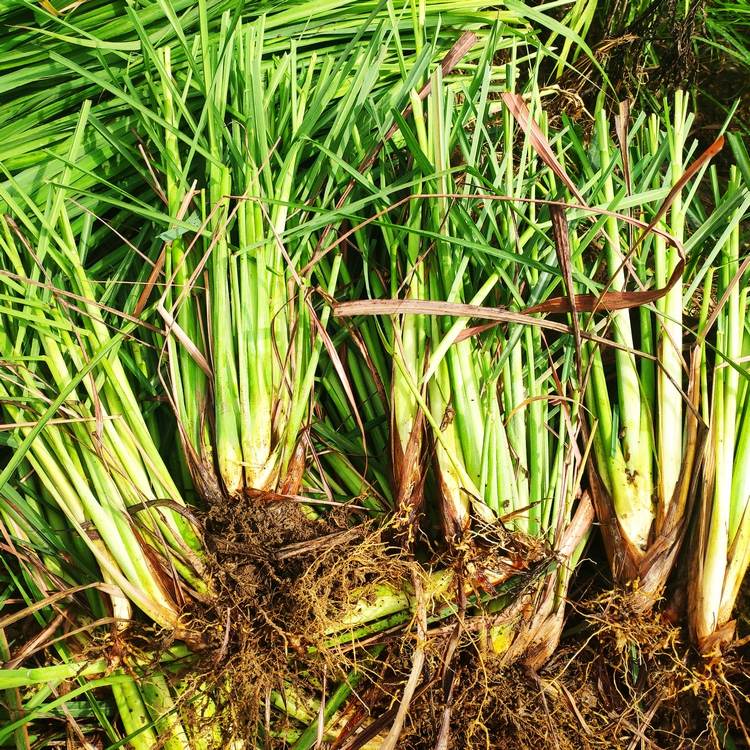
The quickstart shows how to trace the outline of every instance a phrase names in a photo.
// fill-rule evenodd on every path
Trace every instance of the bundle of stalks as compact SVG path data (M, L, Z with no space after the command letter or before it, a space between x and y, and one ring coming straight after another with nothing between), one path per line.
M693 347L687 358L684 350L685 309L692 305L691 294L684 294L686 252L724 226L738 222L737 204L722 203L692 239L688 218L699 214L698 188L708 161L721 146L721 140L687 166L696 144L690 145L687 136L692 118L688 113L686 98L678 90L673 106L665 105L664 118L639 116L631 125L628 106L623 106L616 121L619 146L613 146L603 107L596 121L596 170L588 159L583 164L588 184L596 184L590 198L609 210L631 213L630 205L641 207L640 225L608 215L584 235L575 232L570 240L580 259L597 231L601 232L603 250L598 260L606 269L608 282L590 298L581 298L592 312L581 317L581 328L610 338L614 349L614 387L608 384L601 342L587 344L583 350L587 381L586 402L590 412L595 460L589 469L593 493L613 574L618 582L635 588L631 606L637 611L649 611L661 595L686 533L700 461L703 427L698 411L700 353ZM643 199L650 194L653 208Z
M748 358L750 354L750 307L748 301L748 260L741 261L739 225L750 205L748 185L734 166L728 186L723 193L719 189L716 173L711 174L716 206L733 206L732 214L712 252L706 259L692 286L703 291L698 334L701 365L701 413L708 426L707 449L699 492L699 512L690 547L688 595L689 599L688 619L692 637L703 653L714 654L734 638L736 624L732 615L739 590L750 563L750 514L747 509L750 502L750 401L748 397ZM740 140L732 144L740 151L741 163L746 163L747 155Z
M559 249L536 228L551 226L550 209L535 210L534 198L557 190L552 170L539 168L528 141L516 143L513 114L503 106L501 122L489 95L498 84L485 58L470 81L455 92L434 73L425 103L412 97L413 126L402 118L389 155L391 164L405 147L412 158L403 188L409 195L376 216L386 253L379 267L390 271L390 299L338 304L336 315L395 315L381 327L382 342L393 361L390 393L396 527L404 547L413 550L434 533L422 519L439 522L443 546L462 580L489 592L509 579L531 577L539 597L533 604L533 621L521 627L520 608L531 597L497 596L486 610L503 613L504 625L490 631L495 649L506 653L509 662L522 657L539 666L556 646L562 624L562 603L569 576L582 549L593 516L590 502L584 498L573 521L584 462L578 447L579 413L582 397L569 341L546 342L543 319L517 312L544 299L560 278L554 262ZM470 326L471 317L502 320L504 325ZM375 272L369 279L370 290L387 291ZM371 243L366 264L377 267ZM379 176L381 185L390 176L385 166ZM361 226L353 234L359 240L365 234ZM522 166L517 172L514 161L520 154Z
M2 217L0 275L4 304L0 318L0 349L3 355L0 400L3 410L3 428L14 451L0 477L0 507L4 536L23 568L28 606L0 620L2 633L16 622L36 616L39 633L27 644L4 643L6 674L51 642L67 670L22 702L15 682L9 686L12 711L5 733L15 735L18 747L29 747L27 722L77 695L86 695L97 712L98 704L88 692L104 684L112 690L127 733L142 732L140 748L152 747L158 736L142 727L156 725L165 741L184 733L176 719L161 719L174 710L167 682L156 676L139 683L121 669L93 685L80 677L78 688L60 698L56 688L80 671L92 646L92 635L113 624L115 641L126 641L134 603L151 622L200 649L204 636L193 629L195 604L211 602L213 594L199 530L164 462L139 400L140 383L149 383L139 342L131 338L139 327L100 301L109 290L90 279L84 264L93 231L89 213L73 221L67 211L67 188L57 187L43 208L38 206L14 183L15 194L0 188L15 217ZM83 140L89 108L84 105L68 159L74 161ZM117 738L105 716L101 725ZM62 614L54 603L68 600ZM120 660L110 657L109 670Z
M142 413L122 357L117 354L133 325L120 330L120 320L108 321L107 311L81 263L91 232L91 220L71 221L65 206L66 188L58 188L42 210L17 188L23 203L3 189L3 197L13 208L16 219L2 219L2 278L7 303L2 318L4 369L2 396L6 427L14 427L17 449L0 476L3 489L22 460L27 460L43 486L98 563L105 582L114 584L158 624L180 630L181 608L193 591L203 596L208 590L207 573L200 554L201 544L181 496L160 455ZM69 156L71 162L80 150L89 108L84 106ZM124 595L115 596L116 616L128 620L130 610ZM68 278L71 286L60 292L53 279Z

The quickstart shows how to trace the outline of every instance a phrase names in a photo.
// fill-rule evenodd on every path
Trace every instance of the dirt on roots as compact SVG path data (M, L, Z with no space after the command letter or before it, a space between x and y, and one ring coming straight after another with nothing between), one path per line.
M554 748L560 750L717 748L750 746L743 724L750 725L750 649L741 643L711 661L699 657L684 632L658 613L634 616L626 595L606 591L583 604L569 605L565 633L552 658L537 671L520 663L510 665L489 646L486 612L469 607L462 616L433 621L420 641L413 619L370 637L357 650L333 635L337 625L351 611L353 601L375 601L375 586L408 587L414 573L425 569L405 555L385 532L367 524L353 526L345 513L313 519L295 502L260 504L247 499L211 509L204 521L219 606L205 613L200 624L207 646L196 661L172 679L180 688L184 721L216 747L229 747L234 739L265 748L290 747L306 726L315 726L322 694L328 698L358 670L360 676L320 746L345 750L379 747L396 714L419 647L424 648L425 665L396 747L413 750Z

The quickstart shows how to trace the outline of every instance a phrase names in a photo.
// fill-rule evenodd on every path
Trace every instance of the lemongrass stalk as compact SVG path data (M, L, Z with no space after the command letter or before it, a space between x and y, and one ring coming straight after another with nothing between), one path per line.
M682 396L675 384L681 384L683 377L682 344L682 289L679 281L665 297L657 302L657 309L664 314L659 321L658 340L658 355L662 365L658 375L658 411L659 501L657 532L669 510L681 471L683 462L683 409ZM691 118L687 114L688 99L679 89L675 94L673 122L666 111L667 134L670 157L670 183L675 185L684 172L683 157ZM660 287L665 285L680 261L678 249L672 245L667 252L662 237L655 237L655 262L656 282ZM677 194L671 207L669 229L673 237L680 243L684 239L685 217L681 194Z
M505 503L512 498L506 507L510 512L529 505L529 489L528 485L529 469L527 418L529 408L521 406L526 399L526 389L528 382L528 377L524 375L524 353L522 343L517 339L514 346L509 339L505 345L510 350L504 370L503 404L505 413L509 415L507 428L509 449L517 456L518 466L525 480L517 483L506 479ZM524 531L528 531L528 520L523 516L513 522L515 527ZM503 456L503 463L508 469L512 464L509 453Z
M514 404L511 398L511 388L503 389L499 404L495 386L487 389L486 397L488 418L486 428L488 434L487 447L487 479L486 486L490 493L487 499L488 504L499 517L526 507L526 483L515 481L516 471L514 464L514 440L513 427L507 424L515 419L503 417L513 412ZM521 531L527 530L527 517L523 515L515 517L510 524L511 528ZM510 369L510 357L503 367L507 383L513 382L508 376ZM490 385L496 386L498 381L489 378ZM497 341L503 341L504 337L499 336Z
M167 341L174 385L173 392L176 401L176 411L180 416L182 428L187 431L187 437L200 456L209 447L205 445L204 415L208 405L206 375L192 357L179 357L176 350L177 345L173 336L168 336ZM168 45L162 49L164 74L162 84L163 118L175 130L166 130L164 135L166 170L165 178L169 215L176 216L181 212L187 194L178 140L174 131L179 127L180 117L174 105L173 87L170 80L172 74L171 49ZM185 246L185 235L174 238L165 249L165 277L169 282L173 277L178 309L176 320L191 341L202 349L195 297L190 286L191 273L196 266ZM172 301L171 289L167 289L165 302L171 307Z
M118 707L119 714L129 742L135 750L149 750L157 746L160 741L135 679L129 676L122 681L112 685L113 694Z
M614 340L631 351L616 350L617 381L620 435L603 432L604 445L609 444L610 455L607 461L608 482L617 515L624 531L637 553L643 555L647 550L650 531L656 512L653 497L653 485L650 442L648 438L648 418L641 397L639 378L634 353L634 342L629 310L613 312L612 319ZM607 257L612 291L623 291L625 287L624 255L619 245L620 235L617 220L610 217L605 221ZM597 116L597 131L602 174L605 174L603 190L605 200L611 205L615 198L612 176L608 172L611 162L609 131L604 108L599 108Z
M236 289L241 299L237 299L238 358L242 365L239 370L239 385L244 473L247 486L261 488L273 485L273 471L279 469L271 459L274 447L273 432L274 395L281 400L279 418L283 419L288 408L284 404L286 394L276 373L281 368L276 358L285 356L288 335L285 330L287 317L278 307L278 279L285 276L284 269L275 257L279 253L272 238L267 238L261 204L253 199L263 194L263 186L269 186L270 166L265 163L271 156L267 141L262 82L263 74L261 70L263 26L262 22L237 31L238 76L249 82L237 97L236 107L247 119L242 130L238 130L235 137L236 146L243 152L247 150L241 195L248 197L238 207L239 246L242 251L237 260L239 267ZM275 230L283 232L284 226L277 220ZM279 348L278 356L273 352L274 341ZM244 249L254 247L252 254Z
M232 186L230 166L212 160L208 166L209 201L210 208L209 225L213 237L208 248L210 252L211 298L211 319L210 338L213 361L216 432L216 458L219 474L229 495L237 494L243 486L243 461L240 438L239 391L234 336L226 334L234 329L235 323L231 302L229 240L227 234ZM202 29L202 58L204 80L212 86L207 93L208 125L208 145L212 154L220 154L228 92L230 61L233 53L234 35L229 36L229 14L222 16L222 29L218 47L208 47L208 29ZM216 60L219 50L222 54L222 60Z
M434 382L430 388L430 403L433 414L441 423L442 440L435 450L441 484L442 511L446 537L458 543L470 526L469 507L484 504L484 499L476 483L481 473L483 424L476 372L470 365L471 342L464 341L449 347L444 361L440 362ZM433 75L425 148L436 174L429 184L436 197L431 200L428 223L437 238L452 233L447 194L453 192L445 172L449 164L449 148L451 133L447 123L452 121L452 98L449 93L445 98L441 73L438 68ZM430 295L433 299L445 295L448 301L463 301L463 288L451 246L442 239L436 239L434 249L437 281L431 284ZM445 325L437 319L432 320L432 341L441 341ZM462 481L461 473L475 481ZM488 507L484 517L494 517Z
M449 150L451 137L450 123L454 120L453 99L450 89L445 89L439 67L432 76L432 94L429 99L430 109L428 136L428 150L435 172L431 185L435 193L434 204L430 212L429 221L436 236L448 235L455 229L452 225L447 194L451 192L452 185L446 173L450 166ZM476 474L480 461L481 412L478 393L479 389L474 369L467 366L467 356L471 349L471 343L465 341L456 343L450 348L446 359L454 386L452 396L454 400L458 427L461 433L467 467L470 473ZM442 278L443 291L448 302L463 301L463 269L467 266L457 261L450 244L439 238L435 244L435 254Z
M405 316L393 325L393 371L391 376L392 422L392 453L397 509L405 521L414 522L413 511L420 501L419 491L422 480L421 456L422 452L422 430L419 420L420 405L414 400L413 392L425 368L430 323L423 315ZM403 270L407 287L407 299L423 299L428 297L426 273L422 259L422 245L418 230L422 225L425 207L416 201L408 206L408 219L405 251L402 255L407 265ZM425 150L427 139L422 102L412 92L411 101L418 144ZM399 258L398 253L399 243L398 239L390 239L391 268L398 273L392 278L392 294L397 292ZM419 181L411 187L414 195L423 191L423 183Z
M159 739L160 744L167 750L191 750L191 744L187 734L179 718L179 709L172 698L168 684L163 674L155 674L144 679L139 686L143 702L151 718L155 723L154 729Z
M738 437L734 462L735 469L732 486L732 516L730 520L730 536L732 540L723 587L723 593L717 619L719 623L728 621L732 614L741 586L750 563L750 524L747 511L750 500L750 472L742 470L750 464L750 428L747 423L750 421L747 395L745 395L741 423L742 427ZM747 357L750 352L750 347L746 341L743 347L743 356ZM748 311L746 290L743 295L744 309Z
M447 363L442 362L429 384L428 389L430 407L435 415L441 415L439 426L440 438L435 447L441 509L440 515L445 539L450 543L460 544L471 523L470 514L472 500L481 501L478 492L464 477L469 478L466 474L462 447L455 422L455 412L451 402L451 381ZM433 322L433 337L438 339L440 330L438 324Z
M107 660L104 658L83 664L77 662L34 668L23 668L8 670L3 670L0 674L0 688L4 689L23 688L31 688L44 683L58 684L64 680L72 679L78 676L84 678L106 673L107 667Z

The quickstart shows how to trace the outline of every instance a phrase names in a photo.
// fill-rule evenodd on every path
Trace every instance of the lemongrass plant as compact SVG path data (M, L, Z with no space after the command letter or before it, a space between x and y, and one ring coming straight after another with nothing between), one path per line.
M4 473L0 509L7 530L24 553L22 559L33 590L29 612L51 609L44 604L70 598L63 617L55 610L39 622L41 632L32 643L56 642L56 657L79 673L92 631L113 622L120 632L133 616L133 602L153 621L196 646L202 637L191 630L191 607L197 598L205 601L212 594L199 539L187 521L190 516L149 434L116 349L124 345L124 333L106 327L122 323L117 318L107 322L91 285L76 261L77 246L66 246L56 231L52 212L40 213L42 229L38 232L29 216L23 229L4 218L0 278L6 303L1 314L0 340L4 357L0 390L6 430L12 430L15 452ZM127 733L134 733L134 747L152 747L158 738L172 748L191 748L174 710L167 685L158 678L145 679L139 686L129 674L103 681L100 685L110 687L120 708ZM20 712L8 725L25 734L25 727L52 698L43 687L18 706ZM47 252L57 260L44 265L59 278L64 274L73 279L74 292L34 278L34 261ZM117 739L84 679L79 689L69 692L63 701L82 693L113 741ZM3 657L6 662L20 663L34 654L22 643ZM58 635L67 622L77 624L73 639ZM27 476L16 489L20 469ZM62 217L63 232L71 226ZM106 609L101 597L111 602Z
M331 182L325 173L326 151L321 149L311 161L307 143L314 137L334 94L346 84L351 87L323 134L323 147L338 152L351 139L347 119L353 117L378 76L372 74L380 56L378 39L362 57L353 55L315 60L299 67L295 51L279 59L270 71L263 66L264 24L239 25L224 40L224 58L205 64L212 51L204 50L205 78L224 82L207 101L210 153L226 155L208 166L211 237L199 257L193 248L192 269L208 258L211 307L209 314L211 373L215 404L215 443L207 449L200 443L189 446L203 461L205 474L215 458L224 487L232 495L247 489L298 492L305 463L293 462L299 433L308 418L311 389L324 339L325 310L319 324L310 300L310 280L300 273L312 257L319 234L308 231L303 223L311 217L304 206L319 194L330 202ZM186 371L197 369L194 356L185 352L185 340L170 345L170 362L174 373L177 362ZM199 403L191 423L186 412L178 409L180 420L189 434L196 437L206 419ZM185 266L190 262L173 242L167 265L188 282ZM165 310L168 317L181 308L190 290L186 283L180 286L170 278L174 310ZM322 282L323 291L331 294L337 283L341 255L335 258ZM194 396L174 376L173 389L175 400ZM224 126L223 102L228 100L236 119L230 130ZM291 213L297 233L294 247L286 243ZM303 180L297 173L302 158L309 159ZM193 349L205 349L201 341L189 339ZM360 72L350 81L355 64ZM199 329L193 314L192 330Z
M446 437L454 427L453 450L436 437L439 476L453 478L440 489L450 500L442 506L456 531L468 529L470 512L480 521L501 522L520 535L519 548L515 551L521 571L532 564L542 548L560 554L565 567L543 579L545 586L529 627L519 631L517 623L492 631L494 649L508 652L507 659L523 657L537 665L544 662L556 645L562 623L562 596L589 524L571 525L583 464L577 445L581 395L570 355L571 339L550 347L536 321L505 326L458 341L467 321L432 321L432 355L423 379L436 375L428 388L433 416L441 415L440 433ZM463 158L479 172L481 153L502 153L502 161L490 161L480 180L469 176L461 190L446 176L451 135L459 129L450 126L453 103L448 90L444 100L436 86L428 131L428 153L434 154L436 171L442 173L431 186L436 195L491 191L495 194L532 199L525 204L480 204L475 208L459 199L456 212L449 211L447 198L440 198L432 213L436 263L431 298L517 310L542 298L558 275L539 270L540 265L552 266L557 252L554 242L543 240L534 227L550 219L536 210L533 199L557 190L550 172L545 173L528 142L515 143L511 113L504 109L503 125L494 142L486 132L463 144ZM470 253L458 254L455 246L468 236L474 242ZM475 106L478 123L489 104L481 99ZM495 254L494 247L515 255L512 262ZM468 270L474 263L481 269L467 285ZM509 606L508 597L500 599L490 610ZM514 171L513 160L520 151L520 167ZM481 546L481 523L477 537ZM570 531L578 537L571 543Z
M71 223L67 212L65 188L55 189L44 208L37 207L16 184L16 194L0 189L15 218L4 217L0 229L2 271L0 278L7 300L1 328L4 374L1 386L5 421L14 427L18 449L0 476L0 487L4 487L22 459L27 458L41 482L98 562L105 580L117 587L156 622L180 630L183 603L191 598L190 590L208 593L207 573L200 554L201 542L186 515L179 512L183 501L149 433L128 376L117 352L127 333L111 326L97 299L97 292L80 261L91 223ZM89 108L84 105L68 157L74 161L83 141ZM125 595L114 595L118 616L127 619L129 612ZM69 288L58 289L55 281L69 279Z
M689 599L688 619L692 637L702 651L708 654L730 641L734 634L733 608L750 561L750 436L750 399L748 391L750 351L750 302L748 298L748 260L741 261L740 223L750 206L750 193L737 168L733 166L727 190L721 195L715 171L712 178L716 205L736 203L736 197L743 200L734 209L715 248L701 269L703 296L698 334L701 350L702 415L709 428L706 454L700 491L698 518L690 548L688 595Z
M639 117L632 126L624 109L618 123L619 151L613 143L603 108L598 112L593 158L583 164L588 185L597 185L588 199L629 218L632 206L641 206L640 227L611 216L605 217L586 233L573 235L579 266L583 270L582 254L598 231L605 249L600 257L609 277L594 313L583 316L583 326L608 332L614 342L614 388L608 382L600 344L591 342L583 348L588 380L586 402L591 414L596 473L592 475L598 512L604 523L605 543L616 580L637 586L636 607L649 610L660 596L681 545L686 528L691 486L699 459L701 425L698 415L697 354L684 351L685 306L693 303L683 297L685 244L691 230L687 217L694 218L699 207L697 192L711 150L699 158L688 137L692 120L685 95L677 91L673 106L665 105L664 116ZM706 226L714 229L727 216L722 210ZM607 311L610 298L618 304L601 319L599 313ZM628 309L640 303L637 314Z
M550 171L536 168L529 142L516 143L511 112L503 112L503 126L490 129L487 124L491 110L490 90L499 85L484 57L466 85L446 86L437 71L424 104L413 95L413 125L401 117L396 148L407 147L414 159L407 187L412 195L398 215L388 213L379 220L391 274L391 301L342 305L337 314L407 311L383 329L384 343L393 358L391 397L395 486L400 526L410 544L418 540L421 502L427 502L427 514L439 517L447 547L462 558L476 587L491 586L529 568L552 551L566 549L565 566L545 580L544 603L534 620L536 632L523 632L509 659L525 654L539 664L552 652L562 620L562 593L591 520L589 505L575 526L571 526L583 464L576 446L580 400L570 340L546 345L538 327L544 320L519 321L482 333L468 330L470 317L443 317L463 314L467 302L480 323L483 305L519 310L542 300L557 283L556 248L536 227L549 225L549 214L538 216L532 199L556 189ZM433 455L439 505L432 508L429 494L422 497L427 476L424 458ZM496 649L509 650L517 621L492 633ZM502 609L514 600L512 596L499 599L490 609ZM499 195L519 198L517 205L492 200ZM550 617L558 624L536 640ZM430 453L424 450L422 440L425 428L430 436ZM498 544L497 559L481 556ZM399 469L398 458L408 457L408 467ZM516 172L514 161L520 151L522 168ZM573 544L568 532L578 534Z

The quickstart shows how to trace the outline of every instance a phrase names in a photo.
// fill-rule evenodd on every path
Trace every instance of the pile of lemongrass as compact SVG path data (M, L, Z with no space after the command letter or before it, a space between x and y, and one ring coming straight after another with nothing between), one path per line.
M43 27L30 31L29 8L18 6L4 20L20 27L5 59L0 237L0 396L9 462L0 475L0 514L4 534L21 562L30 608L0 620L9 723L0 735L28 748L27 724L66 702L54 692L73 677L113 744L120 740L92 690L111 687L127 740L136 748L221 747L227 738L183 721L173 660L192 658L182 646L153 662L79 664L89 629L144 617L195 647L190 608L213 599L199 528L184 498L219 504L241 496L306 499L309 516L346 502L392 525L406 554L437 548L452 568L352 593L351 613L327 631L331 648L415 624L418 638L410 681L385 747L394 746L422 668L427 622L469 612L488 617L486 632L494 649L538 667L554 651L562 628L566 590L589 531L591 516L582 483L590 449L589 481L615 577L636 589L637 608L649 609L661 595L695 509L689 592L691 633L705 653L732 637L731 611L750 558L748 262L741 259L740 224L750 206L747 186L737 170L723 192L713 172L714 211L707 216L698 192L708 162L688 136L692 120L681 91L660 115L631 117L622 107L613 133L601 105L590 145L565 118L556 132L547 128L539 86L512 95L523 59L511 36L529 29L519 10L483 13L466 0L449 2L294 4L267 13L228 2L164 0L148 5L90 2L59 12L46 2L35 8ZM267 695L264 742L291 742L300 750L337 738L344 703L364 672L357 667L322 701L285 683ZM34 615L41 633L54 637L65 625L52 605L63 598L80 634L54 644L59 666L15 670L34 650L5 641L5 628ZM455 60L449 51L461 27L476 32ZM160 401L163 383L176 420L177 442ZM591 14L577 5L570 22L587 29ZM208 718L217 707L207 698L194 709ZM547 312L568 312L568 324L549 320ZM498 68L498 49L512 62ZM700 308L697 327L687 313Z

